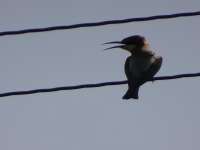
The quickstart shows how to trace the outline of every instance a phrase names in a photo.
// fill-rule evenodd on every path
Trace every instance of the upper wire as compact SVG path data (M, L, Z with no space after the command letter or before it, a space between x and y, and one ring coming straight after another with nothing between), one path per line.
M144 17L132 18L117 20L99 21L100 22L83 23L70 25L56 26L47 27L41 28L34 28L26 29L11 31L6 31L0 32L0 36L12 35L16 35L29 33L44 32L58 30L62 30L73 29L87 27L92 27L108 25L115 24L120 24L132 22L138 22L154 20L163 19L169 19L173 18L184 17L195 16L200 15L200 11L194 11L192 12L188 12L178 13L163 15L159 15Z

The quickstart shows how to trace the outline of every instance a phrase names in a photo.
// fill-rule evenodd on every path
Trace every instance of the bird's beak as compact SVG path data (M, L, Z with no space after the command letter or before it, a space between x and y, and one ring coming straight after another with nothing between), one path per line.
M121 44L119 45L113 46L105 49L103 50L107 50L117 48L123 48L124 46L124 44L119 41L115 41L111 42L103 43L103 45L106 44Z

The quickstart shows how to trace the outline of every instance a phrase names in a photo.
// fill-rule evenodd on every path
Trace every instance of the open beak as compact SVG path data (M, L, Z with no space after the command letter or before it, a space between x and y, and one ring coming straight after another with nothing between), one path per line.
M105 49L103 50L107 50L117 48L123 48L124 44L119 41L115 41L111 42L103 43L104 44L121 44L119 45L113 46Z

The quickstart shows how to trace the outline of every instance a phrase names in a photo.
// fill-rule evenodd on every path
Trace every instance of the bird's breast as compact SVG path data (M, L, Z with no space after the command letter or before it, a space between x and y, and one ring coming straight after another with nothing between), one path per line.
M152 56L150 57L132 57L130 60L129 65L129 69L133 76L138 77L140 77L143 73L149 69L151 65L155 60L156 59Z

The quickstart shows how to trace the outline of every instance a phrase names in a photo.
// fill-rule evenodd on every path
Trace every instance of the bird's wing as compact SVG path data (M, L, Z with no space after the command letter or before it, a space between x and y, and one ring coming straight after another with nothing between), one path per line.
M162 64L162 60L163 60L161 56L153 56L155 57L155 61L154 61L146 72L144 72L145 79L147 80L152 79L155 74L160 70Z

